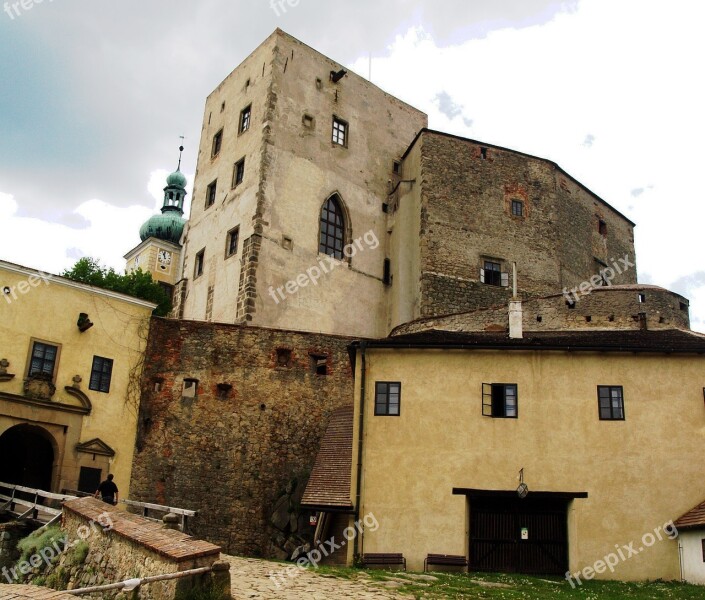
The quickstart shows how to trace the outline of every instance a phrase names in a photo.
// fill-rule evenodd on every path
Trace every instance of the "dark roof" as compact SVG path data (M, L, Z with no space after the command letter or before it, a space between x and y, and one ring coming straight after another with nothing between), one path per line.
M703 502L679 518L675 523L676 529L688 529L705 528L705 500Z
M423 128L418 133L405 152L401 159L406 158L421 136L426 133L454 139L475 144L489 148L493 148L529 158L539 160L552 166L574 182L582 187L601 203L626 221L635 228L635 223L570 174L554 161L534 155L504 147L449 133L428 128Z
M673 329L648 331L638 330L570 330L547 332L526 332L522 338L512 339L504 332L457 332L433 330L391 337L386 339L355 343L352 347L357 348L363 343L369 348L429 348L452 349L550 350L571 351L636 352L671 353L705 353L705 335L684 330Z
M353 432L353 406L336 410L332 414L301 502L302 506L310 508L341 510L352 510L352 505L350 497L351 489L351 483Z

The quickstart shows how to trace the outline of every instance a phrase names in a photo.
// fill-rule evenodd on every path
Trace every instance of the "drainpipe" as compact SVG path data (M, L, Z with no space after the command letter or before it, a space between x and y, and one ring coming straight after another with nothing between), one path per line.
M360 385L360 410L358 432L358 459L356 481L355 520L359 522L360 512L361 492L362 470L363 442L364 415L365 399L366 373L366 342L362 341L360 345L361 368ZM362 532L360 535L356 535L354 539L354 556L361 554L360 549L360 539Z

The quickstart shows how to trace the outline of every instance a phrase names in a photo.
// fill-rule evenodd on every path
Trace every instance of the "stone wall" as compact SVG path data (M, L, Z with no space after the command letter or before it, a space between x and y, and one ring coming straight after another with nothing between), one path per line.
M284 557L279 549L291 534L306 534L305 515L298 515L298 501L332 411L352 403L352 374L347 348L352 340L347 338L233 325L154 319L146 359L136 456L133 468L132 499L200 510L190 526L193 534L223 546L230 553ZM183 387L188 378L195 383L187 388Z
M11 567L19 557L20 553L17 549L17 543L31 532L31 528L28 524L17 521L11 521L4 523L0 523L0 569ZM0 577L0 583L5 583L2 577Z
M554 163L514 151L495 147L433 131L425 131L416 143L421 145L421 159L418 166L404 164L404 178L416 179L421 188L420 211L421 258L420 271L421 297L420 316L431 316L472 310L508 302L511 295L512 263L517 264L519 292L524 298L555 293L582 282L626 255L635 263L632 226L629 221L563 172ZM505 277L505 286L483 284L480 273L486 259L500 264ZM636 266L614 276L612 284L631 284L637 281ZM512 200L522 202L522 216L512 213ZM401 204L414 199L402 197ZM417 192L412 187L407 196Z
M90 497L65 502L61 526L63 539L46 548L41 548L36 555L37 566L25 577L25 581L48 586L60 590L70 590L118 583L126 580L165 575L187 570L213 566L221 558L219 547L135 515L130 514ZM217 565L213 572L185 578L154 582L140 587L138 596L143 600L170 600L195 588L203 590L216 586L224 599L230 597L229 572ZM121 593L118 589L81 596L89 598L113 599ZM21 563L16 568L23 573L29 565ZM214 589L214 598L219 596ZM28 563L34 563L31 556Z
M522 323L524 332L587 329L639 329L645 326L650 330L663 329L689 329L688 301L684 297L659 287L648 285L626 285L596 288L589 294L573 296L556 295L540 298L532 298L522 303ZM468 312L435 317L422 318L395 328L391 335L400 335L433 329L452 331L508 331L508 303ZM567 300L569 296L573 301L573 309Z

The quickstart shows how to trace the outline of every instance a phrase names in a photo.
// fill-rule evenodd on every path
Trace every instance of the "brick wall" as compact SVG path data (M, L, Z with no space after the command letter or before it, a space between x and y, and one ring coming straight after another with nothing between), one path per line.
M228 552L281 557L271 540L282 534L271 529L270 518L279 500L286 495L297 498L291 487L303 489L331 412L352 402L352 372L346 348L352 340L347 338L234 325L154 319L145 365L140 422L131 491L133 499L200 510L199 516L192 521L192 533L223 546ZM184 397L184 378L198 380L196 398ZM324 356L327 375L315 374L314 361ZM289 530L300 526L294 518Z

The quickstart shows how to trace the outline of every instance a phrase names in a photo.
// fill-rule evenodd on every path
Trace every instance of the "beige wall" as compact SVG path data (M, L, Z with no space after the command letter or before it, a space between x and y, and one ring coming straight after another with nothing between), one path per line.
M129 273L138 269L150 273L154 281L166 283L173 286L180 279L181 253L181 248L175 244L154 238L149 238L131 251L125 256L126 262L126 272ZM158 255L161 250L171 253L171 264L164 264L158 261Z
M195 253L206 247L205 275L190 282L184 318L228 322L244 320L235 299L243 300L243 243L253 235L261 235L261 249L244 257L245 265L257 263L256 292L248 319L252 324L341 334L386 335L385 287L382 282L384 258L388 256L387 221L381 205L386 201L394 160L400 159L413 137L427 122L426 115L389 95L351 71L339 83L330 82L330 72L341 66L278 29L213 92L207 101L185 260L185 276L192 279ZM338 192L348 214L349 243L369 233L368 240L350 261L338 261L332 272L290 294L273 298L272 293L325 260L318 252L320 210L327 198ZM231 181L233 163L246 155L245 182L230 193L220 183ZM349 123L347 148L331 143L333 114ZM241 249L236 257L224 259L227 230L240 224ZM237 135L240 110L252 101L252 124L248 132ZM206 186L217 177L220 191L215 205L203 211ZM218 159L210 159L212 136L224 125L224 146ZM207 311L208 288L212 288L213 311ZM304 114L313 117L313 127L304 125Z
M670 355L661 356L544 352L368 350L365 412L363 494L360 514L374 513L380 524L378 531L364 535L364 552L404 552L411 569L421 569L426 553L468 553L468 517L465 497L451 495L454 487L494 490L516 490L519 471L523 467L530 490L588 492L589 498L573 500L569 519L571 571L584 568L614 550L615 544L627 544L678 516L702 500L701 462L687 457L699 456L704 443L705 419L702 402L702 357ZM680 576L675 542L665 539L619 565L613 577L621 579L674 579ZM495 419L481 416L481 383L518 383L519 419ZM401 417L374 417L374 381L401 381ZM596 385L623 385L626 421L599 421ZM356 428L359 411L359 389L356 389Z
M44 280L38 278L28 279L37 272L0 262L0 288L10 287L15 293L0 296L0 357L9 360L8 372L16 376L9 381L0 381L0 392L11 396L0 400L0 435L11 426L26 423L41 427L51 435L55 452L54 489L77 488L80 465L95 467L93 455L76 452L75 445L99 438L116 451L110 466L123 497L127 496L133 455L139 397L139 378L153 304L54 277ZM55 379L56 392L49 402L24 403L23 381L27 372L32 337L59 346L60 350ZM88 389L94 355L114 360L109 394ZM51 405L62 404L78 407L81 403L65 391L65 386L72 386L75 374L82 378L80 388L93 406L89 415L83 415L56 409ZM81 334L76 324L80 312L87 313L94 326ZM132 394L127 394L131 380L133 385ZM96 456L96 462L101 464L101 456Z

